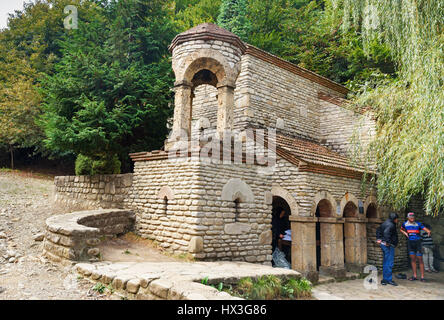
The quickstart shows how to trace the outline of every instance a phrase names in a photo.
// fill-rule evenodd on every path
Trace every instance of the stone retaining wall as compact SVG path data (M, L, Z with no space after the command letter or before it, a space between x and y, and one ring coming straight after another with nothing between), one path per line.
M46 230L44 242L44 255L54 262L65 264L70 264L75 261L98 261L101 253L97 246L102 240L131 231L134 225L135 219L134 215L130 210L108 209L107 210L85 211L50 217L46 221Z
M132 173L128 174L108 175L82 176L58 176L54 178L55 188L54 192L55 198L55 204L70 210L93 210L99 208L124 208L123 203L126 196L132 184Z

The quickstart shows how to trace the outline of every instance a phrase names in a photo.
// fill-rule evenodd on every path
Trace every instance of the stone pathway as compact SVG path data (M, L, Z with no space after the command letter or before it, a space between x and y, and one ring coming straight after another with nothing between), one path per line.
M431 274L426 273L426 277L429 281L425 283L418 281L413 281L394 279L400 286L396 287L390 285L384 286L380 285L380 279L377 283L377 289L367 289L364 285L364 279L358 279L349 281L334 283L323 284L314 287L313 292L313 296L320 300L444 300L444 272ZM404 273L410 276L411 272L405 271ZM381 274L378 278L381 279Z
M279 277L301 278L300 273L291 270L243 262L170 262L166 263L148 262L120 262L116 263L106 262L98 263L80 263L75 266L79 274L94 282L100 282L106 285L111 285L116 292L128 298L141 299L185 299L189 300L200 299L237 299L224 292L220 292L212 287L200 284L202 279L208 278L208 283L215 284L222 282L226 284L235 284L242 278L248 277L255 278L266 275L273 275Z

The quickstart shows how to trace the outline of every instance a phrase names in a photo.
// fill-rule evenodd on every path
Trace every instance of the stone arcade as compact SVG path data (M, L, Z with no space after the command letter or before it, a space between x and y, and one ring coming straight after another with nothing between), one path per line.
M135 164L132 182L114 186L113 176L107 176L103 186L113 184L108 189L112 195L119 194L117 207L131 209L136 215L135 228L139 235L156 241L167 250L192 254L196 259L208 261L220 260L243 261L270 265L272 259L271 230L271 212L276 203L284 203L289 210L292 234L291 267L315 281L320 273L342 278L346 271L361 271L367 263L381 265L381 253L374 241L374 229L388 213L388 209L377 207L375 190L366 189L364 195L361 186L364 167L351 161L352 136L356 136L365 148L374 133L374 122L368 113L352 111L344 106L347 89L332 81L243 42L235 35L213 24L202 24L176 36L171 45L173 70L176 78L174 116L171 135L163 150L130 154ZM234 153L231 144L242 143L240 161L209 161L196 155L205 148L201 141L217 141L217 137L224 139L231 131L229 154ZM86 177L56 177L56 195L59 202L85 199L80 189L96 186L93 182L83 182ZM258 137L260 129L275 133L274 149L263 157L248 158L248 131ZM103 189L87 200L103 207L99 199L106 199L108 208L112 198ZM406 265L405 247L401 246L397 252L399 268ZM171 159L178 145L190 151L175 159ZM212 159L221 159L225 146L220 150L216 148L211 151ZM270 163L271 152L276 158L271 174L263 170ZM270 144L270 132L263 142Z

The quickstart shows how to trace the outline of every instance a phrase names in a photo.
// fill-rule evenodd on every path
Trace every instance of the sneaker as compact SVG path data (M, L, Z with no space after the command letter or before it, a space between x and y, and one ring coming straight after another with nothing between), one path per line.
M398 286L399 285L395 282L393 281L389 281L386 283L394 286Z
M430 270L435 273L438 273L439 271L435 269Z
M388 283L388 281L386 280L381 280L381 285L387 285Z
M425 272L431 273L433 271L429 270L425 270Z

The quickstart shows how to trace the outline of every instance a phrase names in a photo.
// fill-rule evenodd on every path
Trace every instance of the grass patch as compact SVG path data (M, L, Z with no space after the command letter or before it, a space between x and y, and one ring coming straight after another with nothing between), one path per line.
M93 286L92 290L95 291L100 294L106 294L104 293L113 294L114 292L114 290L111 285L106 286L106 285L100 282L98 282Z
M303 299L307 299L311 298L312 283L305 278L299 279L292 278L286 279L281 279L275 276L269 275L271 276L262 276L255 280L251 278L241 278L238 283L234 285L226 285L222 283L216 284L209 284L208 277L204 278L201 283L217 289L217 290L226 292L231 295L243 298L249 300L270 300Z

